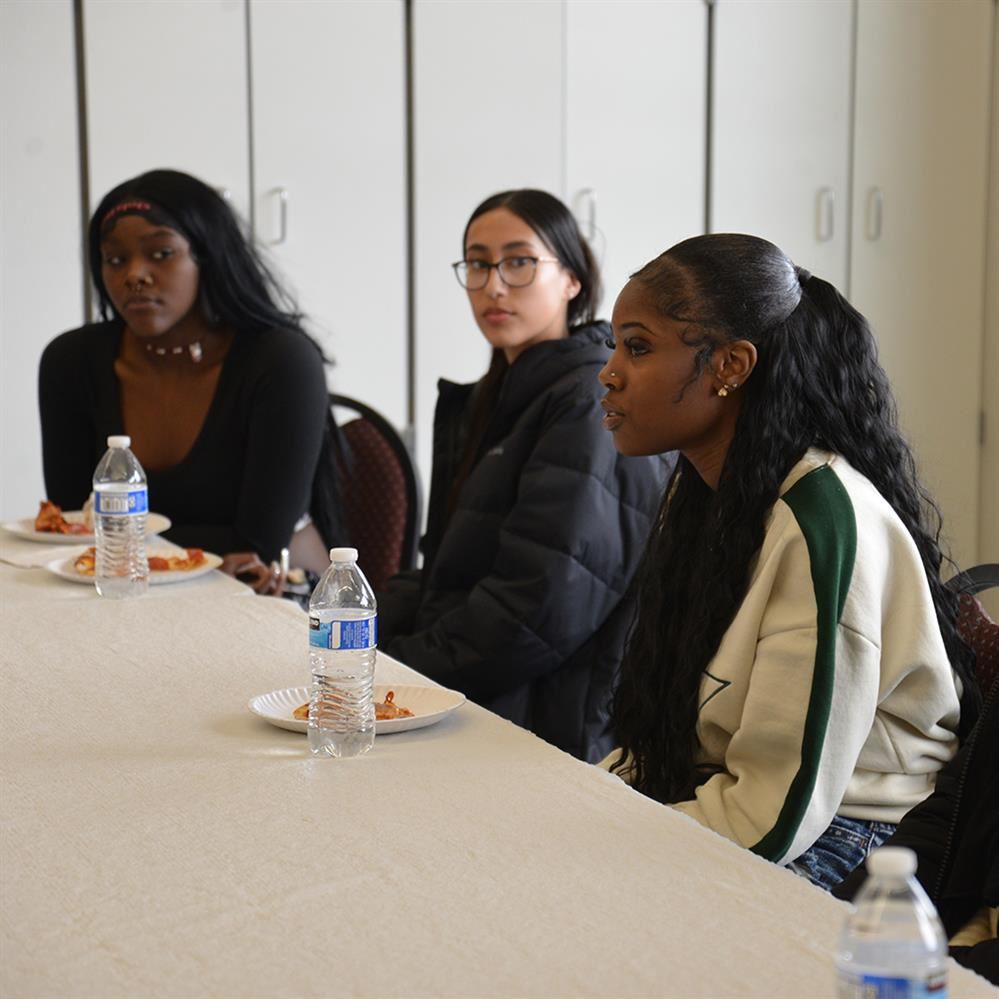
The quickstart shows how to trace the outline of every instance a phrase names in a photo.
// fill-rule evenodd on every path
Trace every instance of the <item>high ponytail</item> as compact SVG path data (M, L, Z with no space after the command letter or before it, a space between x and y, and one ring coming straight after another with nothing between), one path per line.
M617 768L629 763L633 785L663 803L690 799L696 786L711 775L698 769L696 723L701 678L744 599L769 516L786 475L811 446L838 453L869 480L900 517L920 552L947 652L967 694L962 704L961 733L969 728L977 714L972 656L956 630L956 602L941 584L940 513L919 481L911 449L898 429L895 404L867 321L827 282L795 267L775 245L752 236L721 234L687 239L634 274L663 313L688 325L684 337L702 368L716 347L743 338L755 344L758 362L742 388L742 407L716 490L709 489L687 460L681 457L638 575L639 607L614 703L613 718L622 752Z

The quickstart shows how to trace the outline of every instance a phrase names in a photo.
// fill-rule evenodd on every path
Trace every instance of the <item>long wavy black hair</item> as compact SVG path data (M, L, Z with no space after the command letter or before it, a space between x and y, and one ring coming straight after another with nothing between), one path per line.
M567 319L570 334L577 328L593 322L601 298L602 286L599 266L571 211L560 199L544 190L525 188L499 192L487 198L476 207L468 219L462 236L461 253L465 256L468 232L475 220L493 210L506 209L526 223L558 259L563 267L574 274L580 285L580 291L568 302ZM469 418L466 444L449 496L449 512L453 508L463 484L477 460L479 447L509 365L502 350L494 347L487 373L478 385Z
M773 243L747 235L717 234L696 237L677 244L632 275L656 308L685 326L684 340L692 349L692 381L705 371L716 347L742 338L757 346L757 365L741 388L742 406L716 490L710 489L684 457L680 457L637 578L638 610L614 703L613 718L622 752L614 767L631 766L633 786L663 803L689 800L708 774L698 767L696 726L700 681L747 592L752 566L763 541L767 516L790 469L813 446L839 454L869 479L905 524L921 555L947 652L965 688L961 731L971 725L977 708L972 655L956 632L956 600L941 584L940 514L919 481L912 452L898 429L894 400L867 321L828 283L795 266Z
M88 251L91 277L97 292L99 314L104 321L122 322L103 283L101 242L121 216L134 213L177 232L187 240L198 267L199 303L203 317L213 325L224 326L241 336L276 329L306 333L296 304L246 236L229 204L217 191L199 179L177 170L155 169L125 181L106 194L91 217L88 230ZM345 537L341 519L336 464L346 459L332 415L327 418L320 463L314 479L310 513L327 545L341 544ZM313 341L324 363L329 363L318 344Z

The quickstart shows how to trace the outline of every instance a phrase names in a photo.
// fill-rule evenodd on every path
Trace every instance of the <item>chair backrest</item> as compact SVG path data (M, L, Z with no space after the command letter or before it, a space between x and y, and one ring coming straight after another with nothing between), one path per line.
M415 466L402 438L386 419L363 403L341 395L331 394L329 398L332 409L346 409L356 415L340 424L341 452L338 462L338 485L343 511L343 521L352 545L358 549L359 564L374 589L380 590L390 577L401 570L416 567L421 495Z
M963 639L974 651L976 659L976 673L980 689L984 692L988 691L999 674L999 624L993 621L974 594L999 585L999 564L983 564L960 573L947 582L947 587L959 596L958 629Z

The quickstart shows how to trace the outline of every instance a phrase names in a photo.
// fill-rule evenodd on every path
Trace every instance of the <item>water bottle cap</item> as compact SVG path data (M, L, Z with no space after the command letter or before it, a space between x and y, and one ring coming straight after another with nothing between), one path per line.
M131 439L129 435L112 435L107 437L107 446L110 448L126 448L130 447Z
M331 548L329 553L331 562L356 562L358 557L358 552L356 548L346 547L340 547L338 548Z
M867 861L867 868L871 875L890 877L909 877L916 871L917 859L913 850L903 847L882 847L873 851Z

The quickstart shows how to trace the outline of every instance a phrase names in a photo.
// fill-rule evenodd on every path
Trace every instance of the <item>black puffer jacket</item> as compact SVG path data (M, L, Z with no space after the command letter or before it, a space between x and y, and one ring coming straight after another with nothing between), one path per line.
M453 514L447 519L448 496L462 452L467 414L475 386L441 382L435 421L434 466L422 572L394 579L379 597L381 645L389 653L442 684L464 691L470 698L583 759L595 762L614 746L608 730L610 698L632 612L631 602L624 599L658 508L674 458L622 458L601 423L599 371L607 359L607 323L579 327L568 339L547 341L525 351L508 370L474 466L459 494Z

